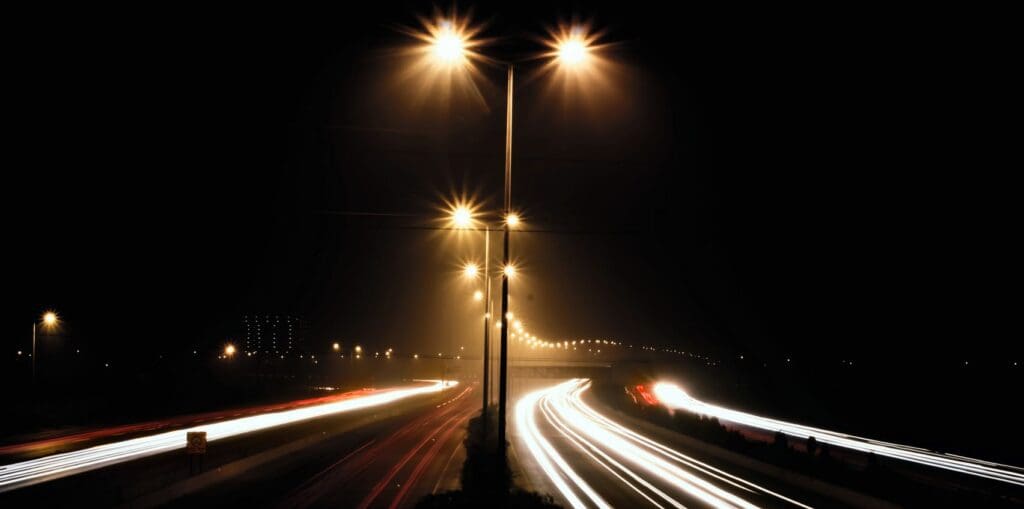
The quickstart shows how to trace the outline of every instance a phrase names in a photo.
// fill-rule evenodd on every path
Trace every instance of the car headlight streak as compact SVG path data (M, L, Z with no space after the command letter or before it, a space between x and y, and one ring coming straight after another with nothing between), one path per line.
M801 507L807 506L676 451L626 428L602 415L584 403L581 397L591 384L587 380L575 379L525 395L516 405L516 425L529 453L535 458L541 469L567 501L575 508L589 507L585 500L598 507L608 507L607 502L568 465L552 444L541 435L537 423L539 414L572 445L654 506L683 508L685 502L675 493L681 493L717 508L753 508L757 506L729 490L744 494L773 497Z
M427 385L387 390L330 403L218 422L106 444L71 452L57 454L0 467L0 492L6 491L95 469L110 465L186 447L186 433L192 431L206 431L208 442L339 413L386 404L414 396L442 391L459 383L454 381L429 380Z
M654 384L653 391L658 400L668 408L685 410L692 413L710 416L742 425L772 432L779 432L801 439L806 439L813 436L818 442L862 452L916 463L1017 485L1024 486L1024 469L1017 467L978 459L933 452L925 449L875 440L754 415L699 401L688 394L675 384L664 382Z

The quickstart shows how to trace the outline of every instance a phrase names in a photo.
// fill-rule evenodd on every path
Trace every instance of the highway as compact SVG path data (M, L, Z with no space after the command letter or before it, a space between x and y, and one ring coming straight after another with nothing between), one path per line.
M357 392L331 402L138 437L2 466L0 473L7 484L0 496L0 505L16 507L44 499L53 507L78 507L84 499L94 505L142 507L174 505L211 507L244 503L261 507L282 505L310 507L343 505L365 507L407 507L427 493L459 488L465 422L480 409L474 386L428 381L390 389ZM203 471L192 476L184 450L184 433L190 429L205 430L211 440Z
M414 506L419 499L428 494L459 488L458 478L465 454L462 444L465 438L467 421L479 411L478 399L470 396L473 387L467 387L453 397L438 404L432 409L416 417L400 428L388 434L370 439L332 464L321 470L283 497L280 505L295 508L318 507L356 507L360 509L375 507L401 508Z
M804 440L812 436L819 442L835 446L942 469L1024 487L1024 468L950 454L944 454L910 446L880 441L759 416L707 403L692 397L676 384L660 382L654 385L653 393L659 402L669 408L683 410L697 414L716 417L721 420L774 433L780 431L784 434Z
M515 455L532 488L551 494L564 506L576 508L643 507L676 508L689 507L750 508L764 506L793 507L810 507L802 490L781 483L731 471L721 466L675 449L616 422L586 403L582 397L591 384L587 379L572 379L528 392L518 399L514 411Z

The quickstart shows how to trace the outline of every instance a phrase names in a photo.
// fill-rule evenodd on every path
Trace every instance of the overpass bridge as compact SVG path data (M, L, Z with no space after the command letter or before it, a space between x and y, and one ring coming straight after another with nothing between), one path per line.
M595 361L576 361L541 359L523 359L509 361L509 377L532 378L596 378L609 373L612 367L612 363Z

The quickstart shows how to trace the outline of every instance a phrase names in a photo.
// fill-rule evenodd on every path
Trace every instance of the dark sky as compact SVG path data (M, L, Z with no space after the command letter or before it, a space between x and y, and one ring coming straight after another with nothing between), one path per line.
M517 233L513 250L524 275L513 287L513 306L538 334L680 345L706 352L845 357L892 356L998 359L1021 355L1018 185L1021 103L1015 38L997 13L826 10L688 11L630 2L578 4L485 2L472 11L492 41L480 51L510 60L543 50L533 39L559 20L578 15L603 30L610 70L605 87L588 93L558 89L528 61L517 92L513 200L536 233ZM502 180L504 74L498 66L483 66L477 80L481 97L417 98L423 80L397 80L403 63L394 51L410 40L397 29L432 11L430 3L402 2L299 14L273 11L21 13L7 66L6 287L14 303L2 322L5 349L26 346L32 317L49 306L63 313L68 335L96 350L148 353L223 343L244 312L297 313L312 321L311 341L338 339L407 350L463 344L480 336L468 286L457 279L458 260L482 257L478 241L427 230L444 199L465 193L496 209ZM339 217L340 211L406 214L398 217Z

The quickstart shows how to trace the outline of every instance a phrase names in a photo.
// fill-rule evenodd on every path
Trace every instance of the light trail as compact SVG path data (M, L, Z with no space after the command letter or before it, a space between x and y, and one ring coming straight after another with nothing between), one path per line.
M817 442L906 461L1017 485L1024 486L1024 468L956 455L939 453L920 448L870 439L759 416L699 401L688 394L675 384L664 382L654 384L653 391L657 399L668 408L685 410L696 414L705 415L747 426L773 432L779 432L801 439L806 439L813 436Z
M598 467L607 471L626 487L655 507L685 508L684 500L691 499L716 508L751 508L758 507L742 496L768 497L800 507L808 506L681 453L635 432L605 417L584 403L581 396L591 385L586 379L575 379L527 394L516 404L516 426L527 449L546 476L572 507L580 509L592 506L603 508L611 507L605 498L576 472L540 431L537 423L539 414L570 443L592 460Z
M418 395L440 392L459 383L455 381L423 380L429 384L412 387L391 389L340 401L218 422L101 445L77 451L52 455L9 465L0 466L0 492L6 491L88 471L110 465L183 448L186 442L186 434L191 431L205 431L209 442L244 434L340 413L386 404Z

